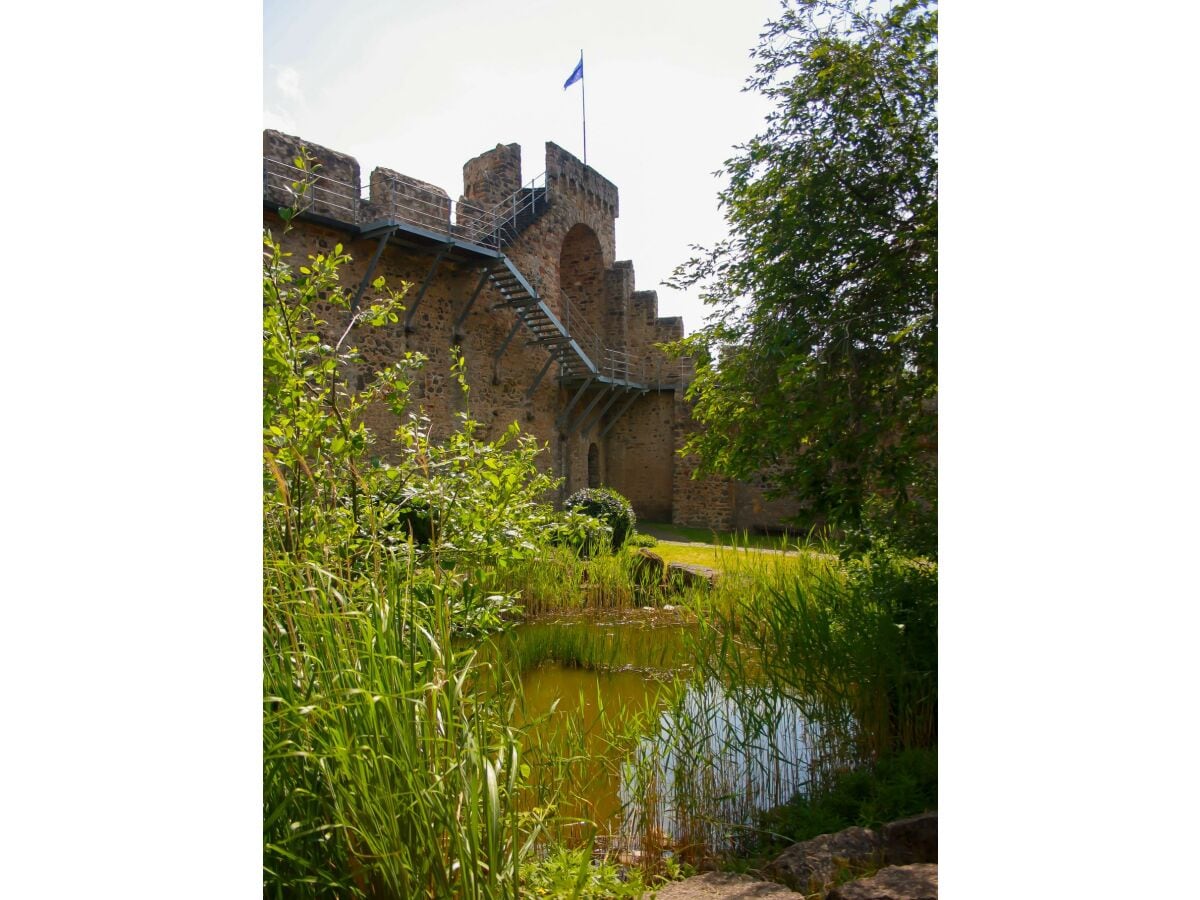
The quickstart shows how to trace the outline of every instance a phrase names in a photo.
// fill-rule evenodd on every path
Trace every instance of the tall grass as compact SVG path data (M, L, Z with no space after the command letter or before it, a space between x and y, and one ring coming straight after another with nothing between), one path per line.
M663 603L663 595L656 585L648 584L641 575L634 555L628 548L612 553L608 552L596 553L590 558L582 558L568 546L547 546L540 548L537 556L512 564L504 574L504 589L519 596L527 614L534 616L563 609L627 609L635 606L656 605Z
M806 788L816 728L795 705L753 685L724 685L702 678L680 679L652 737L642 742L625 766L622 793L627 802L626 833L653 863L667 847L681 860L698 867L735 851L745 843L760 812L783 803Z
M638 596L636 574L622 554L586 562L554 549L546 557L579 579L539 579L536 566L508 570L545 591L541 601L567 622L526 624L519 641L502 636L485 645L453 635L478 585L457 578L432 579L374 554L374 565L339 572L268 549L264 604L264 865L269 896L426 897L517 897L524 878L541 885L544 865L557 869L594 851L621 850L651 877L665 869L664 850L696 866L754 844L759 812L822 786L832 771L906 747L936 745L936 568L889 557L843 567L824 557L737 553L714 589L697 588L674 599L699 613L692 650L665 638L687 630L629 626L631 600L584 607L585 585L598 582L605 597ZM637 703L616 702L600 692L547 714L527 709L519 675L548 661L598 672L696 670L694 678L646 693ZM621 805L609 809L593 799L607 792Z
M626 830L655 860L662 846L697 865L731 852L748 852L780 837L768 831L778 825L764 811L804 800L804 821L832 821L828 809L848 809L844 794L869 796L897 759L936 762L937 718L937 564L878 552L845 564L825 555L775 556L739 553L713 591L693 596L692 607L700 617L693 650L695 673L690 683L680 683L654 737L642 743L628 764L621 790L628 802ZM840 828L877 808L918 812L930 796L927 786L898 791L879 789L880 800L864 801Z
M556 663L564 667L600 671L635 671L649 675L670 674L690 666L685 637L685 626L677 620L661 621L667 614L648 620L638 611L637 615L628 613L617 619L599 618L578 613L560 615L551 620L541 619L519 626L516 630L494 638L484 648L485 656L502 658L513 671L525 673L545 663Z
M474 667L474 653L452 650L447 598L438 595L436 586L416 583L410 574L385 567L381 582L350 583L314 565L297 565L276 557L266 566L264 616L264 866L267 895L281 897L333 894L351 897L517 897L519 864L537 838L538 828L523 827L516 800L523 786L519 742L503 703L479 701L465 689Z
M451 370L465 405L452 432L435 440L432 422L408 403L420 358L412 353L371 373L364 383L346 375L371 369L354 347L357 332L397 323L403 295L376 281L373 300L341 284L339 270L350 261L340 244L298 266L268 232L263 243L263 487L264 491L263 712L264 895L273 897L496 898L519 897L524 869L536 881L538 841L566 833L563 817L577 763L596 755L588 726L542 745L521 723L522 688L504 659L482 660L472 638L508 626L517 611L503 573L521 570L514 579L533 604L581 596L593 607L625 607L636 601L621 557L606 557L579 568L578 561L538 546L555 524L543 500L555 483L536 466L537 444L514 425L492 442L469 413L465 358L455 352ZM406 450L389 464L371 460L370 410L387 407L401 419L392 438ZM602 715L599 733L608 744L629 740L640 720L622 715L616 727ZM302 204L313 159L302 149L293 188ZM556 880L575 857L558 856ZM287 223L297 212L280 210Z
M821 722L830 741L838 741L837 753L867 762L896 751L937 746L937 564L879 552L842 566L817 568L747 592L731 607L713 607L701 630L700 659L712 676L724 679L743 670L747 656L763 662L762 674L776 692L801 704L810 719Z
M838 568L838 560L822 545L778 544L785 552L764 552L735 543L716 547L687 547L662 544L651 550L668 564L677 562L714 568L720 573L714 585L687 586L668 579L666 584L652 577L632 547L583 559L568 546L542 547L536 555L512 564L504 573L500 588L519 597L527 615L535 616L566 609L604 610L670 604L701 613L720 608L728 614L737 610L748 592L782 589L796 579L807 581Z

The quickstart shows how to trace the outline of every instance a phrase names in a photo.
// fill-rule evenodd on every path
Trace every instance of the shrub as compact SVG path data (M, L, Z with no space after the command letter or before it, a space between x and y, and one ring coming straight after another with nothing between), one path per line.
M652 535L640 533L634 533L626 540L626 545L630 547L656 547L659 541Z
M281 244L265 232L263 264L263 897L516 897L521 863L532 853L543 825L520 816L519 801L531 768L519 764L520 742L509 704L464 689L480 677L474 654L462 652L454 636L496 631L519 612L514 596L495 588L501 570L530 556L547 510L541 498L557 484L536 469L537 444L513 426L495 441L484 441L467 411L446 441L433 442L427 420L411 415L396 430L395 439L409 450L393 465L370 460L374 436L366 423L368 407L384 404L402 418L420 358L410 353L357 388L343 380L348 364L363 362L349 342L354 329L397 324L401 296L388 290L377 303L365 297L357 311L338 274L350 260L340 244L293 267ZM466 396L465 363L456 355L452 370ZM400 557L411 536L414 553Z
M579 509L568 508L558 515L545 529L546 540L553 546L563 546L571 548L580 559L588 559L597 554L606 552L611 546L613 530L606 522Z
M587 488L576 492L567 499L564 507L568 510L578 510L601 520L612 529L612 550L618 550L633 532L637 520L632 507L627 499L617 492L609 488Z

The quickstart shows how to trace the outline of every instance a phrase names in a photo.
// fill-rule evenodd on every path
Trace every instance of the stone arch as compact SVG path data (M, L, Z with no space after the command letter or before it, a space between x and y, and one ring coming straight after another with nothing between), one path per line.
M601 348L592 346L597 343L603 344L605 331L605 299L603 251L598 235L587 225L578 222L564 235L559 261L559 284L561 316L568 329L590 355Z
M600 452L597 444L593 442L589 446L587 454L587 484L589 488L596 488L602 486L602 480L600 460Z

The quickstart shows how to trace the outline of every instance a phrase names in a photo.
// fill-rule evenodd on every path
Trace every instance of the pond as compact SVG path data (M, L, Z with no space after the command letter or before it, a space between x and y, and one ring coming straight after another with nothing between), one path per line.
M817 731L796 708L758 685L701 678L694 670L696 629L680 611L668 608L560 615L523 624L505 638L499 650L520 673L525 702L518 721L528 727L527 758L539 784L567 783L568 792L553 799L560 813L577 817L580 840L594 826L597 848L633 854L669 850L691 859L744 844L756 812L785 802L806 787ZM552 799L537 791L528 804L531 808Z

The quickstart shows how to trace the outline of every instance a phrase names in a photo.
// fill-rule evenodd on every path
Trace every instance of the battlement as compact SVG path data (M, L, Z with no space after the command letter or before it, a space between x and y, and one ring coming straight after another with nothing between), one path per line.
M463 164L463 193L457 198L441 187L379 165L365 178L355 157L269 129L263 134L265 218L274 228L277 208L300 206L280 240L299 259L342 243L349 258L344 273L346 288L361 291L379 275L390 285L406 285L404 321L354 334L365 371L391 367L402 353L420 353L430 361L412 390L436 429L453 429L458 401L444 373L454 365L450 347L461 351L472 387L472 408L489 427L502 428L513 421L554 450L541 458L545 470L564 479L560 499L588 483L606 483L627 495L641 516L694 523L739 523L735 492L725 482L712 486L692 481L675 457L689 426L680 398L696 376L692 360L671 358L661 347L684 336L680 317L660 317L656 290L637 290L633 262L616 258L617 186L562 148L547 141L545 174L524 182L519 144L499 144ZM394 411L382 407L369 410L383 456L408 452L385 437L395 431ZM347 326L331 322L330 340ZM314 165L296 161L306 153Z
M432 230L446 230L451 222L452 202L446 191L436 186L382 167L377 167L371 172L369 201L364 203L364 211L368 212L367 218L392 218L401 212L405 220Z
M264 201L279 206L291 206L297 201L293 183L309 180L304 170L295 165L304 150L312 157L321 178L312 180L308 195L309 209L312 213L341 221L358 222L360 201L360 166L355 158L294 136L269 129L263 131L264 183Z
M520 190L522 186L520 145L514 144L499 144L492 150L486 151L463 165L464 201L490 208L502 202Z
M369 176L369 194L363 187L360 163L352 156L269 128L263 132L264 199L271 204L290 205L295 201L292 183L308 180L308 212L355 225L391 216L425 227L451 232L463 228L471 235L481 236L487 231L480 224L498 207L535 188L522 185L521 151L519 144L500 144L463 164L463 193L456 204L445 189L384 167L376 167ZM596 206L602 216L616 218L619 212L618 191L614 184L555 143L547 141L544 193L550 198L556 193L574 193L577 201ZM294 164L304 148L315 162L308 174Z
M616 219L619 215L618 191L617 186L576 157L552 142L546 142L546 171L547 183L557 190L571 190L583 195L600 205L606 213Z

